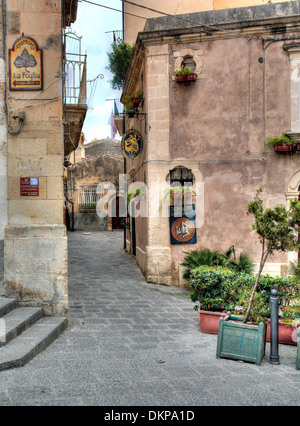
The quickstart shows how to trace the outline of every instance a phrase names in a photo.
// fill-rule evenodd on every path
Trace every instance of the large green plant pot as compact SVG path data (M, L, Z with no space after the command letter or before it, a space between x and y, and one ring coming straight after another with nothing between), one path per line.
M265 355L266 337L266 324L260 323L259 325L245 324L235 321L242 321L236 317L227 316L226 318L221 318L219 322L219 328L217 350L217 358L226 358L236 360L241 360L247 362L255 363L256 365L260 365Z
M298 328L298 332L297 347L297 353L296 366L297 370L300 370L300 328Z

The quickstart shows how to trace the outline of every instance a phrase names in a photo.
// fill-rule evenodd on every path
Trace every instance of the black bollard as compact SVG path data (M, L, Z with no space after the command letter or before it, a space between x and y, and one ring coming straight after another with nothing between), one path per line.
M270 342L270 364L277 365L281 364L280 363L279 358L278 331L278 294L277 290L273 289L271 292L270 307L271 305L271 319Z

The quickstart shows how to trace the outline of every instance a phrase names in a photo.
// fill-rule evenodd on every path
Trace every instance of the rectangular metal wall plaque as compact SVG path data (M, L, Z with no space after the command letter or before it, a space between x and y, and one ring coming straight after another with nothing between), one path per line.
M39 197L39 178L31 178L28 177L24 178L20 178L20 195L30 197L35 196Z
M195 205L193 204L183 206L180 204L177 208L173 206L170 206L170 218L169 216L170 230L171 244L196 244L197 242L196 216L195 211Z
M30 90L43 90L43 61L42 50L39 49L37 44L31 37L21 37L15 41L13 48L9 50L9 88L11 91Z

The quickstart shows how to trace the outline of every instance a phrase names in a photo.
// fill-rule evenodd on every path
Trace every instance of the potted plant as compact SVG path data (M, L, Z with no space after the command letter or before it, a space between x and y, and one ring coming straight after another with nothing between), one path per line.
M180 83L183 82L192 82L196 81L197 77L197 74L193 72L190 68L186 66L182 66L180 69L175 71L174 74L175 77L175 81Z
M192 270L200 266L216 266L225 267L230 269L236 272L243 272L249 274L253 272L254 265L252 261L248 255L244 253L240 253L237 259L236 254L235 246L231 246L228 250L223 253L217 250L214 251L209 249L194 250L190 252L182 252L186 255L184 260L181 264L186 268L183 274L183 279L190 279Z
M297 348L297 352L296 367L297 370L300 370L300 327L298 330Z
M200 315L200 329L202 333L218 334L218 328L220 317L225 317L228 310L235 304L236 292L234 276L236 274L230 269L217 266L212 267L203 265L193 269L190 273L190 290L189 295L191 300L197 303L194 307Z
M235 297L237 288L241 285L239 278L240 273L251 273L253 269L253 263L247 254L241 253L237 259L235 249L232 245L225 253L214 251L208 249L194 250L189 253L185 252L186 256L182 264L186 269L182 278L190 280L190 286L191 290L190 295L191 300L199 304L195 306L200 316L200 329L202 333L218 334L219 320L221 316L226 316L226 312L234 306ZM206 303L206 300L209 296L210 289L208 287L207 294L205 288L202 284L210 280L215 280L213 293L218 292L218 304L216 307L210 300L209 307ZM220 275L219 271L214 267L223 268L231 271L230 275L226 276ZM229 280L225 284L223 280L225 277ZM201 265L205 269L199 268Z
M262 245L261 259L257 276L249 298L247 308L241 324L231 320L233 315L228 315L225 320L220 319L218 339L217 354L218 358L222 357L254 362L259 366L265 353L266 333L266 325L262 322L258 325L248 324L252 306L256 297L260 278L264 267L268 257L276 251L286 252L288 250L293 250L300 247L298 239L298 226L300 218L300 203L296 199L291 201L289 209L282 205L278 205L273 209L268 209L264 210L263 202L260 198L261 189L257 191L254 201L250 202L248 206L248 214L252 214L255 220L253 228L259 236L260 241Z
M300 326L300 303L298 298L293 305L287 306L282 309L282 318L281 322L279 326L281 331L281 339L283 340L282 344L283 343L289 344L297 346L297 339L298 329Z
M293 154L296 152L297 146L293 137L289 137L287 134L283 133L281 136L277 136L268 140L265 144L265 152L270 146L274 146L275 153L276 152L280 152Z
M262 275L259 281L257 291L264 299L265 306L269 306L270 300L270 294L272 289L276 289L278 293L279 305L279 317L278 340L280 344L296 345L295 332L294 322L289 320L288 318L292 319L292 310L289 314L289 309L294 310L295 301L300 300L300 282L298 278L293 276L284 277L278 276L274 277L269 275ZM270 321L268 316L267 327L267 342L270 342ZM254 277L252 277L252 282L254 281Z
M142 90L137 90L137 92L133 92L129 95L125 96L124 99L125 111L128 112L131 110L132 110L136 111L143 99L143 94Z
M143 94L142 90L138 90L132 99L132 103L134 108L138 108L139 105L143 99Z

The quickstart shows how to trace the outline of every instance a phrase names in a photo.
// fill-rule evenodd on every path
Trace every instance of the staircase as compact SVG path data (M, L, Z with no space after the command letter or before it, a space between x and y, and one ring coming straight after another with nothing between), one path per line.
M0 371L12 368L20 367L24 365L53 342L68 326L67 318L49 317L44 317L41 308L27 307L18 307L16 299L0 298Z

